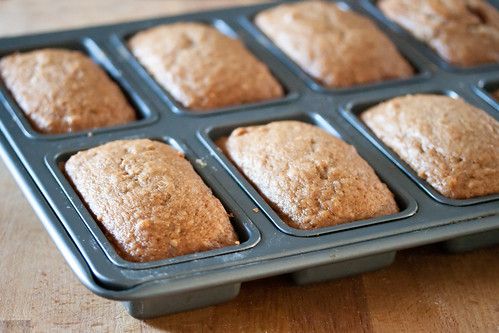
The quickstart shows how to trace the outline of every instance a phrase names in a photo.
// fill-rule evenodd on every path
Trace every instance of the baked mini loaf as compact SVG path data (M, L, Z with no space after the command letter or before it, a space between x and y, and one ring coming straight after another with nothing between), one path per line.
M166 144L145 139L113 141L74 155L65 163L65 172L109 239L123 258L136 262L143 262L156 260L238 244L237 237L221 202L215 197L182 154Z
M394 21L409 31L417 38L425 42L435 50L447 62L460 66L471 66L480 64L498 62L499 58L499 13L495 7L482 0L379 0L379 7L387 17Z
M212 26L198 23L176 23L155 27L138 33L129 40L129 47L138 60L171 95L185 107L198 110L204 110L274 99L283 95L283 89L270 72L268 68L251 54L239 40L233 39L225 35Z
M350 10L343 10L338 5L328 2L307 1L291 4L283 4L259 13L255 19L256 25L280 48L306 72L327 87L346 87L354 85L375 82L390 79L410 77L413 72L412 68L400 54L394 45L380 30L375 24L368 19Z
M417 172L418 176L425 180L444 196L455 199L465 199L499 192L499 122L483 111L474 107L459 99L436 95L409 95L395 98L380 104L362 113L361 118L375 134Z
M398 209L393 195L385 184L381 182L371 167L357 153L354 147L331 135L318 127L298 121L277 121L262 126L246 127L235 129L226 140L218 141L221 148L262 195L287 224L295 228L304 229L314 229L359 220L396 213Z
M0 61L0 73L6 85L34 128L39 132L51 134L79 131L122 124L135 120L136 114L120 89L97 64L79 51L59 49L41 49L24 53L16 53L3 57Z

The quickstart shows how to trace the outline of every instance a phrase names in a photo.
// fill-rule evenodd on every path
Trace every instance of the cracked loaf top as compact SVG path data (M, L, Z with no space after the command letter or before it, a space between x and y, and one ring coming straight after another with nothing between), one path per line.
M39 132L53 134L85 130L122 124L135 120L136 116L135 112L120 89L97 64L85 55L78 51L59 49L42 49L24 53L17 53L3 57L0 61L0 72L5 84L35 129Z
M499 193L499 122L485 112L470 105L462 100L438 95L409 95L395 98L380 104L362 113L361 118L375 134L417 172L418 176L425 180L438 191L445 196L456 199L463 199L490 194Z
M203 110L231 106L268 100L277 98L283 95L283 89L270 72L267 66L254 57L239 40L228 37L211 26L198 23L176 23L155 27L138 33L129 40L129 47L138 60L171 95L184 106L196 110Z
M65 164L65 172L107 236L121 256L130 261L142 262L156 260L238 244L238 240L227 214L221 203L212 193L182 154L165 143L145 139L115 141L73 155Z
M413 74L413 70L406 60L401 56L394 45L373 22L367 18L348 10L342 10L338 5L328 2L309 1L291 4L284 4L264 11L258 14L255 19L256 25L279 47L306 72L321 83L328 87L343 87L391 79L408 77Z
M359 156L354 147L335 137L318 127L298 121L277 121L262 126L244 127L234 130L229 137L218 143L222 149L288 225L301 229L314 229L359 220L396 213L398 209L393 195L386 185L382 183L368 163Z
M499 13L494 7L483 0L381 0L378 5L386 16L411 32L414 36L430 45L446 61L458 66L470 66L487 63L499 62Z

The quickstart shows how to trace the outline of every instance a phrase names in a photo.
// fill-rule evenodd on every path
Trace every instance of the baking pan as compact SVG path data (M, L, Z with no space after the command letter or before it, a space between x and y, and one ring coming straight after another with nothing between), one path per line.
M380 15L370 1L343 1L341 5L370 17L384 31L418 72L411 78L339 89L326 88L318 84L280 51L253 23L254 15L277 4L273 3L52 33L0 39L0 56L14 52L46 47L62 47L82 50L95 60L124 91L139 116L139 120L126 125L67 134L47 135L35 132L4 85L0 81L0 120L2 157L60 251L83 284L99 296L121 301L132 316L147 318L227 301L237 295L242 282L269 276L289 273L297 283L312 283L378 269L392 263L398 250L441 241L447 250L457 252L499 243L499 201L497 195L467 200L450 200L439 195L365 128L357 115L369 106L398 95L429 92L461 97L498 119L498 104L487 94L499 81L499 64L494 64L468 69L457 69L443 64L430 50ZM240 245L147 263L131 263L119 257L61 171L59 165L76 152L111 141L125 138L149 138L166 142L184 153L196 171L233 216L231 220L241 240ZM398 214L309 231L297 230L286 225L228 159L216 147L214 142L238 126L261 124L284 119L293 119L312 123L353 145L394 193L401 210ZM211 24L224 33L242 40L251 52L267 65L286 90L282 99L197 113L183 107L155 82L130 53L125 42L134 33L156 25L180 21L193 21Z

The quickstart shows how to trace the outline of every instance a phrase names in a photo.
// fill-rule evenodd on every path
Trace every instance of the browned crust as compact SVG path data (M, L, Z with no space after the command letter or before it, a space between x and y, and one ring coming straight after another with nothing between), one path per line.
M128 123L136 119L135 113L118 86L113 82L101 68L81 52L61 49L42 49L24 53L17 53L4 57L0 61L0 73L6 85L34 128L39 132L53 134L86 130Z
M223 146L223 150L288 225L301 229L314 229L359 220L396 213L398 209L392 193L379 179L371 167L357 153L354 147L331 135L316 126L296 121L277 121L266 125L240 128L233 131L227 140L217 141Z
M343 10L335 4L327 2L306 1L292 4L285 4L263 11L256 16L255 23L267 36L306 72L326 86L331 87L343 87L398 78L406 78L413 74L412 68L400 54L394 45L372 21L350 10Z
M461 66L472 66L480 64L498 62L499 58L499 13L493 6L482 0L380 0L379 6L386 16L408 30L416 37L431 46L445 60L453 64Z
M438 95L409 95L395 98L380 104L362 113L361 118L382 141L394 151L417 172L418 176L425 180L438 191L445 196L456 199L465 199L499 192L499 123L485 112L470 105L462 100Z
M221 203L212 193L182 154L164 143L144 139L115 141L78 153L70 158L65 165L65 172L101 227L122 257L131 261L143 262L156 260L238 244L238 240L227 214Z
M239 40L233 39L223 34L213 27L197 23L176 23L156 27L140 32L133 36L129 42L130 49L142 64L163 87L178 101L184 106L196 110L204 110L237 105L274 99L283 96L283 89L270 72L267 66L254 57Z

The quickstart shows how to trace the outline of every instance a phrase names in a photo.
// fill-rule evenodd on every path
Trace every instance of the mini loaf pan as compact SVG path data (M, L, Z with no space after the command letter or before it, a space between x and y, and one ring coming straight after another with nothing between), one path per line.
M59 47L82 50L98 63L123 90L141 118L126 125L58 135L44 135L33 130L9 92L0 80L0 144L2 157L60 251L83 284L98 295L123 302L130 314L140 319L219 303L237 296L242 282L288 272L297 283L311 283L374 270L391 264L398 250L442 241L446 250L458 252L499 243L499 201L497 195L455 202L439 196L369 132L358 118L358 114L371 105L396 96L414 93L428 92L459 96L498 119L497 103L489 98L488 92L499 82L499 66L477 67L464 70L453 70L437 64L429 50L371 9L369 1L342 1L342 5L367 16L376 22L417 70L418 74L406 80L397 80L339 89L326 89L310 78L269 41L253 24L253 18L259 12L279 4L274 3L161 18L67 31L0 39L0 55L46 47ZM131 263L119 257L96 222L59 167L73 154L117 139L149 138L165 142L182 151L200 176L233 215L231 220L241 239L241 245L147 263ZM238 170L214 145L214 140L230 133L235 127L269 123L277 120L297 120L314 124L354 146L396 196L401 212L394 215L309 231L297 230L286 225ZM203 113L184 108L154 81L128 50L127 41L134 33L157 25L184 21L204 22L233 37L241 39L251 52L267 65L286 90L286 95L278 100L211 110Z
M268 119L264 122L252 123L243 123L229 124L207 129L203 132L199 132L199 136L209 149L211 154L217 157L220 162L225 166L227 170L239 183L241 187L245 189L250 197L252 197L256 204L280 230L291 235L303 237L307 237L316 236L328 233L365 226L372 224L388 222L409 217L416 213L417 209L417 203L404 189L398 186L398 184L391 181L389 173L383 169L378 170L373 166L379 177L389 188L394 195L400 211L395 214L351 222L332 226L309 230L301 230L288 226L253 187L250 183L219 149L214 142L220 138L229 136L232 131L239 127L262 125L274 121L292 120L304 122L314 125L323 129L330 134L350 143L337 129L318 114L314 113L290 115L284 117L274 118ZM360 155L369 162L369 158Z
M133 269L143 269L196 260L211 256L221 255L226 253L242 251L255 246L258 242L260 238L259 232L244 213L240 210L233 198L227 195L226 191L220 191L220 187L215 183L213 178L209 172L207 172L205 162L194 155L187 145L170 137L164 137L160 138L147 138L168 144L184 154L185 157L191 164L207 185L213 190L216 197L220 199L226 210L231 216L231 221L240 241L239 245L226 247L210 251L200 252L162 260L149 262L130 262L120 257L97 224L94 216L78 195L63 171L63 166L70 157L79 151L94 148L91 146L75 151L61 152L55 155L47 154L45 157L46 164L50 171L66 194L82 220L75 223L84 223L91 232L98 243L102 248L111 262L118 266ZM130 138L126 137L122 139L135 139L144 138L135 136ZM74 221L66 221L67 226L76 222ZM107 143L103 142L97 145Z

